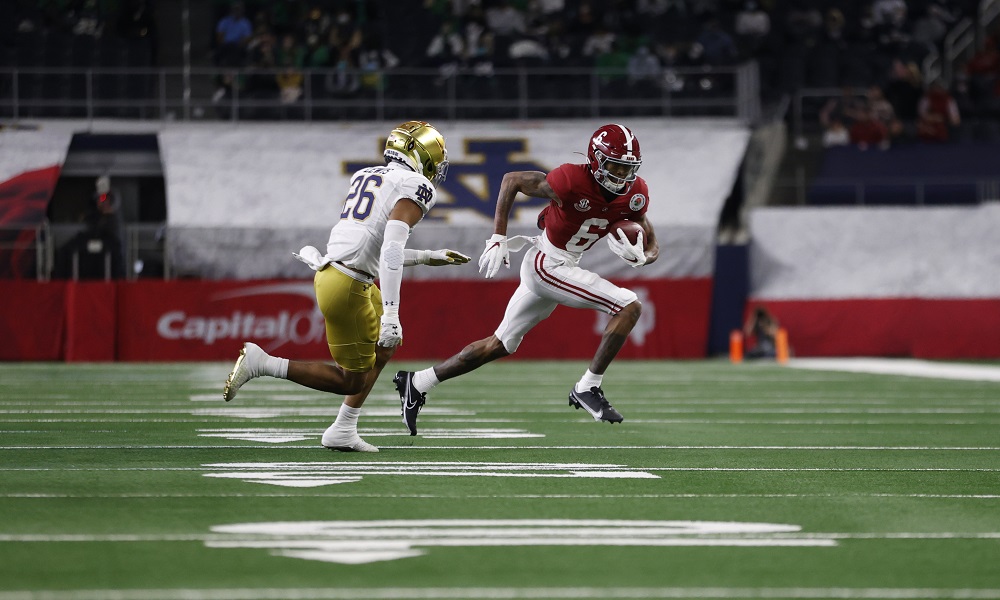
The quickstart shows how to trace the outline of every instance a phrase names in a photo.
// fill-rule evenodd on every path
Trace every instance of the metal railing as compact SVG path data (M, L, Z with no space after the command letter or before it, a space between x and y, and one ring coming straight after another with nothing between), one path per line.
M222 70L218 69L48 68L0 68L0 117L134 118L174 120L210 119L219 120L269 119L288 120L384 120L418 113L427 118L480 118L517 119L609 116L698 116L731 117L754 123L760 116L760 83L756 62L730 67L668 69L653 78L633 81L625 70L527 68L497 69L487 76L465 68L446 73L437 69L396 69L380 71L305 69L300 90L292 101L283 102L274 78L281 70L269 69Z
M0 278L34 279L38 281L48 281L52 279L95 279L99 280L153 278L171 279L173 273L169 255L166 223L143 224L127 224L117 245L81 224L53 224L45 222L40 224L13 224L0 226Z
M782 178L775 181L772 190L772 199L776 205L855 205L942 206L973 205L985 202L1000 200L1000 179L929 178L923 179L892 177L866 180L828 177L810 180L803 176L793 178Z

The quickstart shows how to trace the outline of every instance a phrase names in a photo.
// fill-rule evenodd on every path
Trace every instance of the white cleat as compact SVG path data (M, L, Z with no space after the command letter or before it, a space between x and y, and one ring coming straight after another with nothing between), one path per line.
M226 381L223 393L223 397L226 402L232 401L239 389L248 381L259 376L266 354L259 346L250 342L246 342L241 350L238 358Z
M322 438L322 445L328 449L345 452L369 452L376 453L380 450L373 445L368 443L361 438L356 431L345 431L331 427L327 429Z

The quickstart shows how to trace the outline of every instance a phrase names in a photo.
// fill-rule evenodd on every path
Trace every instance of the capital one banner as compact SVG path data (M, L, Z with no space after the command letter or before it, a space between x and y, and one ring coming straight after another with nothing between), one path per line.
M118 359L128 361L188 361L233 359L244 341L252 340L266 350L288 358L329 360L323 317L316 308L311 280L226 282L185 281L118 284ZM440 359L457 352L470 342L491 335L502 317L507 300L516 287L515 282L469 282L456 285L448 282L416 281L403 283L401 316L405 342L395 355L401 359ZM643 302L643 315L621 353L622 358L696 358L704 356L711 289L710 279L632 281L629 285ZM596 349L609 316L590 311L558 307L552 316L529 333L515 357L589 359Z

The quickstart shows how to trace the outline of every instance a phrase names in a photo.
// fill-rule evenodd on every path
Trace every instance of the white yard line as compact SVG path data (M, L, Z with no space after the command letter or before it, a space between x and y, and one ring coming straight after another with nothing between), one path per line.
M1000 367L985 365L946 363L912 359L852 358L800 358L791 360L787 363L789 367L799 369L851 372L959 380L1000 382Z
M579 446L575 445L557 446L535 445L528 446L518 445L449 445L417 446L411 445L395 446L385 445L384 448L411 448L425 450L674 450L764 450L797 451L941 451L949 452L958 451L1000 451L1000 447L994 446L789 446L764 445L727 445L723 446L703 445L643 445ZM0 450L44 450L67 449L74 450L99 449L133 449L150 450L201 449L240 449L257 448L280 449L316 449L319 444L296 445L140 445L123 444L119 445L74 445L58 446L46 445L0 446ZM365 434L363 428L360 433Z
M52 590L0 592L0 600L432 600L569 600L674 599L693 598L702 599L859 600L906 600L941 599L1000 600L1000 589L952 588L851 588L681 587L625 588L616 586L605 588L592 587L498 588L306 588L152 589Z
M463 494L459 495L437 494L388 494L328 492L311 492L303 491L298 493L155 493L56 494L50 493L16 493L0 494L0 498L17 499L158 499L181 498L367 498L394 499L553 499L557 500L572 499L735 499L761 498L784 499L843 499L847 498L872 499L898 498L919 499L1000 500L1000 494L932 494L910 493L754 493L743 494L683 493L649 494Z
M1000 472L1000 468L881 468L873 467L839 468L822 467L812 468L759 468L715 467L633 467L644 471L685 472L849 472ZM54 468L44 467L0 467L0 472L138 472L205 471L204 467L117 467L113 468L81 467ZM330 463L316 462L317 468ZM233 448L254 448L251 446L241 446ZM272 450L275 446L260 446ZM352 461L351 465L358 465Z

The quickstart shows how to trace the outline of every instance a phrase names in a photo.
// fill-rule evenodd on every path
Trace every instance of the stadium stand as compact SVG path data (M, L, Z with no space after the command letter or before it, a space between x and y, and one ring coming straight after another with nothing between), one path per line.
M170 254L162 230L151 235L166 263L163 268L129 273L129 277L281 277L288 260L255 261L243 272L235 260L247 246L287 250L304 232L261 225L258 231L198 230L198 206L205 201L198 175L229 210L232 190L267 197L285 182L336 181L340 164L296 178L296 166L319 160L271 138L290 132L307 140L312 123L329 120L338 141L356 126L374 140L376 124L414 116L460 127L464 135L511 120L527 128L517 136L530 140L536 120L551 138L553 121L587 127L598 121L650 119L666 134L674 117L708 117L668 144L708 161L721 156L713 173L690 171L692 177L718 179L718 189L693 193L683 185L665 194L674 202L702 205L706 214L670 213L671 240L679 245L660 265L656 277L703 279L722 267L737 282L729 292L774 301L796 297L794 284L776 290L756 268L781 231L813 213L787 214L754 230L749 213L770 203L835 207L978 207L999 197L1000 60L994 35L1000 0L902 0L622 1L539 2L522 0L391 2L387 0L246 0L241 4L253 29L240 65L220 61L214 28L233 6L229 1L193 3L131 0L52 2L5 0L0 40L0 117L12 123L3 133L27 146L28 154L0 160L11 197L26 198L24 183L51 192L56 183L42 167L60 164L77 119L113 119L115 134L158 132L164 172L142 174L170 184L164 225L183 215L189 228L174 228ZM243 148L282 149L287 172L273 182L246 180L228 188L204 175L211 163L178 158L186 149L228 148L237 165ZM512 156L490 137L486 152L466 135L466 158L488 165L464 175L487 178ZM63 120L67 128L34 133L17 130L41 119ZM724 341L726 321L741 322L732 305L724 315L712 315L712 328ZM833 233L854 214L829 212L822 228ZM338 154L345 162L372 160L374 146ZM921 102L932 82L942 82L950 99ZM449 192L471 203L475 185L459 180ZM531 157L556 162L559 148L530 148ZM20 248L17 266L34 265L44 280L45 260L35 263ZM233 121L261 121L262 128L225 129ZM721 220L727 248L712 252ZM450 56L433 50L443 29ZM482 236L475 223L462 243ZM943 121L921 115L932 104ZM23 180L18 165L39 168ZM956 256L955 272L973 271ZM678 162L690 157L667 151L667 160ZM271 224L253 205L247 214ZM805 321L813 307L794 306ZM782 129L782 135L759 136L764 129ZM747 142L749 136L767 138L768 144ZM655 350L676 356L677 348Z

